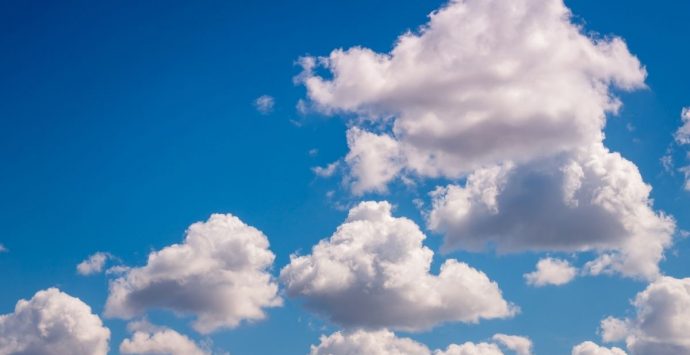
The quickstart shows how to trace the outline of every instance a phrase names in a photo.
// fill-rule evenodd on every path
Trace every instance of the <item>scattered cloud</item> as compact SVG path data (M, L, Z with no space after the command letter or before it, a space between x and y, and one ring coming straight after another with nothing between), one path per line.
M451 344L444 350L440 349L432 351L426 346L411 339L398 337L392 332L385 329L374 331L359 330L339 331L327 336L321 336L319 344L311 347L310 355L349 355L356 354L379 355L481 355L504 355L497 344L486 342L477 343L467 342L460 344ZM526 355L531 354L531 341L524 337L512 336L497 334L492 338L504 345L510 350L514 351L519 355Z
M229 214L213 214L208 221L194 223L188 228L184 241L151 253L145 266L122 270L122 275L110 282L110 290L105 309L106 316L130 319L152 308L167 309L179 315L193 315L197 318L192 326L201 333L208 333L220 328L234 328L242 321L256 321L266 318L264 308L280 306L282 301L278 294L278 286L269 272L275 257L269 249L269 242L265 235L258 230L245 224L238 218Z
M422 244L425 236L414 222L406 218L398 218L391 215L391 205L387 202L369 202L361 203L350 210L347 219L329 239L320 241L307 256L292 255L290 263L281 270L280 277L289 296L302 298L308 308L336 323L348 327L385 327L412 331L427 329L444 322L477 322L481 319L512 317L518 309L504 300L498 285L487 277L484 273L454 259L445 260L438 275L430 274L433 252Z
M102 272L105 265L106 261L113 257L109 253L101 252L96 252L90 256L85 260L79 263L76 268L77 272L81 275L86 276L91 275Z
M4 354L79 355L107 355L109 348L110 331L103 324L100 318L92 312L90 307L77 298L71 296L55 288L51 288L37 292L30 300L21 300L17 302L14 312L9 314L0 315L0 353Z
M637 294L632 303L635 308L636 316L632 318L620 319L609 317L602 321L601 325L603 341L614 342L624 340L629 351L634 355L653 354L658 355L667 355L686 354L690 353L690 302L690 278L679 279L666 276L660 278L653 282L644 290Z
M272 113L274 109L275 103L275 99L271 96L267 95L263 95L254 100L254 105L258 112L265 115Z
M626 352L621 349L616 347L608 348L600 346L593 342L589 341L586 341L574 347L572 351L572 355L626 355Z
M677 144L682 145L690 145L690 107L686 107L681 110L681 116L682 124L677 130L674 135L675 140ZM690 191L690 165L679 167L678 171L682 173L684 178L684 184L683 186L685 190ZM690 151L686 154L690 159Z
M320 177L324 177L324 178L333 176L337 170L339 163L338 161L331 163L324 167L313 167L312 170L314 174Z
M204 349L186 336L179 333L171 329L152 325L146 321L138 321L129 323L128 328L132 333L131 337L123 340L118 348L121 354L142 354L151 355L155 354L176 355L209 355L212 353Z
M8 252L8 249L2 244L0 244L0 253Z
M539 287L549 285L560 285L567 284L575 278L577 274L577 269L574 267L566 260L557 259L548 257L538 261L535 271L525 274L524 276L528 284Z

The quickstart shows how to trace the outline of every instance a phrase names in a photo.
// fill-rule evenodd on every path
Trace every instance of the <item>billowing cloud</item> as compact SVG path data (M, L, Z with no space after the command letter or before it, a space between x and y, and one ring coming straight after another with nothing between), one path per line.
M570 252L597 251L600 257L586 265L586 271L592 274L616 272L628 276L651 279L659 275L658 263L663 257L664 250L671 245L676 222L670 217L654 211L649 196L652 187L644 183L636 166L617 153L612 153L600 145L521 165L508 163L477 170L468 177L464 186L452 185L435 190L432 194L433 205L428 217L428 228L444 234L444 248L479 251L492 244L499 252L540 251L555 251Z
M577 274L577 269L571 265L567 260L562 260L548 257L539 260L535 271L525 274L524 276L528 284L539 287L547 285L562 285L570 282Z
M194 223L188 229L183 243L172 245L151 253L145 266L122 270L122 276L110 281L110 290L105 310L107 316L129 319L142 313L151 308L168 309L178 314L197 316L193 326L198 332L207 333L220 328L234 328L242 321L257 321L265 318L264 308L282 305L282 301L277 294L278 288L269 271L275 257L269 249L269 242L264 234L232 215L213 214L208 221Z
M386 141L386 160L389 164L388 171L394 168L422 176L460 177L478 168L507 161L522 162L600 142L607 113L616 112L621 102L609 91L612 86L627 90L643 87L646 74L637 58L630 54L623 40L617 37L595 38L584 34L580 26L572 23L570 12L561 0L515 1L455 0L430 15L429 22L416 32L408 32L401 36L390 53L378 53L363 47L333 50L328 57L301 59L304 71L298 78L305 86L312 104L325 113L348 113L376 123L374 127L385 127L378 140ZM382 173L380 167L359 165L352 168L354 191L380 191L398 174ZM364 134L349 134L351 154L362 161L382 159L382 152L352 149L361 145L357 140L372 138ZM317 66L325 67L333 77L320 77L315 70Z
M626 352L621 349L616 347L608 348L600 346L595 343L590 341L586 341L574 347L572 351L572 355L626 355Z
M85 260L79 263L76 268L77 272L81 275L86 276L102 272L106 261L112 256L108 253L102 252L96 252L90 256Z
M258 112L265 115L269 114L273 111L275 104L275 99L271 96L267 95L263 95L254 100L254 105Z
M110 336L110 330L104 327L100 318L91 312L91 308L80 300L60 291L54 287L37 292L30 300L21 300L17 302L13 313L0 315L0 354L16 354L61 355L65 354L78 355L106 355L109 348L108 343Z
M385 329L374 331L359 330L341 331L320 338L320 344L311 347L310 355L357 355L361 354L376 355L504 355L497 344L488 342L475 343L467 342L460 344L451 344L444 350L439 349L432 351L426 346L411 339L398 337L392 332ZM530 354L531 343L528 338L498 334L492 338L505 346L510 350L514 351L519 355L526 355Z
M489 279L484 273L454 259L445 260L437 276L430 273L433 252L422 244L425 236L414 222L405 218L396 218L391 215L391 205L386 202L363 202L350 210L347 219L329 239L320 241L307 256L292 255L290 264L282 269L280 277L289 295L302 298L308 308L343 326L352 327L387 327L395 329L412 330L427 329L444 322L477 322L481 319L510 317L516 313L516 307L505 301L497 284Z
M632 318L618 319L610 317L603 320L601 326L603 339L610 342L625 340L627 348L634 355L643 354L667 355L690 354L690 290L690 278L678 279L671 277L661 277L636 296L633 302L636 312L636 316Z
M132 333L131 337L122 341L119 348L120 353L125 354L142 354L189 355L210 355L209 351L203 349L188 337L168 328L154 326L145 321L131 322L128 327Z

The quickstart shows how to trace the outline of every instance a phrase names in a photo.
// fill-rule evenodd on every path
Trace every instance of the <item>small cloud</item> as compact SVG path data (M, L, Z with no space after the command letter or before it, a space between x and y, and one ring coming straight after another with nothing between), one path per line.
M548 257L538 261L535 271L524 275L525 278L528 284L534 286L539 287L547 285L563 285L573 280L577 274L577 269L571 265L568 261Z
M96 252L90 256L85 260L78 264L76 268L78 274L86 276L102 272L105 264L107 260L113 258L109 253L101 252Z
M8 252L8 249L2 244L0 244L0 253Z
M340 162L337 161L330 164L329 164L325 167L313 167L312 170L317 176L322 177L329 177L333 175L336 171Z
M272 113L275 105L275 99L271 96L267 95L263 95L254 100L254 105L258 112L265 115Z
M626 129L630 132L631 132L635 131L636 127L631 123L629 121L626 125Z
M672 174L674 165L673 161L673 157L669 154L668 154L666 155L665 155L660 158L660 162L664 170L664 172Z
M318 155L319 151L317 148L313 148L308 151L308 155L311 157L314 157Z
M690 231L680 229L679 234L681 238L685 238L690 237Z

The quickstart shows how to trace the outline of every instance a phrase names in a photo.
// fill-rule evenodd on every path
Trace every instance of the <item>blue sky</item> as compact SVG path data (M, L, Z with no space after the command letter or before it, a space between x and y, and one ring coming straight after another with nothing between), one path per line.
M579 268L596 255L592 252L527 251L507 254L485 251L452 250L442 255L443 232L431 230L415 199L431 205L428 193L437 186L464 182L467 175L434 177L413 175L413 187L393 180L385 192L368 191L358 196L342 179L348 176L346 130L356 124L352 112L299 112L298 100L313 101L303 83L292 81L302 70L296 61L305 55L326 56L334 49L359 46L383 53L390 51L399 35L427 23L427 15L445 4L441 1L358 0L339 2L301 0L289 2L100 2L76 1L62 4L26 1L0 3L0 96L0 220L3 226L0 242L8 251L0 253L0 314L12 313L18 299L29 299L38 291L54 286L89 305L111 331L110 352L117 355L120 342L129 335L125 320L103 316L110 276L76 274L76 265L97 250L116 256L108 265L144 266L149 252L181 242L190 223L207 220L212 213L230 213L266 234L276 257L270 272L275 278L297 250L305 256L318 241L330 237L347 216L347 209L364 200L387 200L395 206L393 216L413 219L428 237L423 243L436 253L431 271L436 274L445 258L456 258L483 272L499 284L503 297L521 308L519 315L505 319L487 319L476 323L448 322L420 332L396 331L435 350L456 343L485 341L498 332L530 337L536 354L568 354L575 345L587 340L600 342L597 330L604 317L635 317L630 301L651 282L618 274L578 277L563 286L527 286L523 274L533 271L538 260L548 255L568 260ZM607 114L604 145L638 166L643 181L652 186L653 210L675 217L674 243L665 250L660 273L679 279L689 277L690 239L680 237L680 231L690 229L689 192L682 189L686 147L674 143L673 133L681 126L681 108L690 105L690 77L687 16L690 3L670 0L658 2L566 0L583 32L620 36L647 71L646 88L630 92L612 88L623 104L618 115ZM150 322L171 328L200 343L212 341L211 349L236 354L305 354L320 338L342 328L303 308L304 298L287 296L281 283L284 306L266 309L268 318L204 335L190 327L190 317L154 309L146 312ZM318 177L311 168L339 161L342 169L330 178ZM259 113L253 102L263 94L275 99L271 112ZM666 171L659 160L670 153L676 166ZM326 68L313 75L331 77ZM608 345L626 348L624 341Z

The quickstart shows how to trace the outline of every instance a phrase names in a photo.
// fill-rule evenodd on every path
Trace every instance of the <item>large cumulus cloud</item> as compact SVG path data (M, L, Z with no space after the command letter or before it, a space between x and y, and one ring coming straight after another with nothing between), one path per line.
M100 318L92 312L90 307L77 298L71 296L55 288L51 288L37 292L30 300L21 300L17 302L14 312L9 314L0 315L0 354L4 355L15 354L50 355L106 355L109 348L108 343L110 336L110 331L103 324Z
M110 290L106 305L105 315L129 319L151 308L167 309L179 314L188 314L196 316L194 328L204 334L223 327L235 328L242 320L253 321L265 318L264 308L279 306L282 302L277 294L278 288L269 271L275 257L269 249L269 242L264 234L231 215L214 214L205 222L194 223L188 229L183 243L172 245L151 253L145 266L132 268L110 283Z
M290 264L282 269L280 277L289 295L303 298L308 308L339 324L350 327L388 327L396 329L415 330L426 329L443 322L459 321L464 322L476 322L481 319L511 317L516 311L516 307L504 300L497 284L489 279L484 273L454 259L445 260L438 275L430 274L433 252L422 244L425 236L414 222L405 218L399 218L391 216L391 205L386 202L363 202L349 211L347 219L329 239L320 241L307 256L292 255Z

